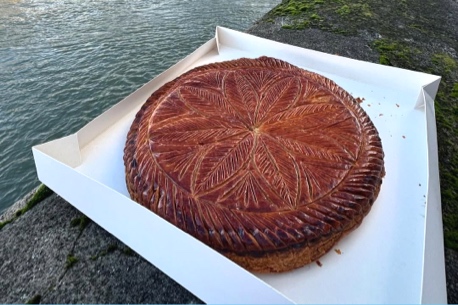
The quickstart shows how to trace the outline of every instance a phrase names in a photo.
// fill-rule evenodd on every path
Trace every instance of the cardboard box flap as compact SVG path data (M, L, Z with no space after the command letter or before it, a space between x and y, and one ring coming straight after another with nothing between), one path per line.
M440 85L441 78L440 76L430 75L429 74L431 81L423 86L423 90L428 94L429 98L432 102L434 102L434 98L432 97L435 97L437 93L439 85Z
M427 197L425 201L427 211L426 215L424 256L423 277L421 302L426 304L433 303L438 303L447 304L447 299L444 250L443 239L443 232L441 198L439 173L438 158L438 153L434 98L436 94L440 81L440 77L436 81L423 87L424 101L426 116L428 151L428 176Z
M77 134L71 134L71 135L42 144L32 147L39 152L52 158L62 163L74 168L80 165L82 161L80 151L80 147L78 138Z
M433 109L434 107L434 98L431 97L435 97L441 80L440 76L429 75L431 76L431 82L424 84L421 88L419 95L420 95L416 105L415 104L415 108L423 108L425 105L425 103L432 103Z

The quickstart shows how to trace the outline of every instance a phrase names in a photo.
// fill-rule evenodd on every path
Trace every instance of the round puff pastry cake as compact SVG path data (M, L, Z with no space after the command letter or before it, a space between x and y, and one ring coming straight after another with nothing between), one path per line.
M329 79L274 58L262 57L257 59L242 59L210 64L193 69L161 87L149 98L137 114L128 134L124 154L128 192L134 200L247 269L256 272L282 272L297 268L316 260L332 248L340 238L360 224L378 195L384 174L384 154L378 132L368 116L353 97Z

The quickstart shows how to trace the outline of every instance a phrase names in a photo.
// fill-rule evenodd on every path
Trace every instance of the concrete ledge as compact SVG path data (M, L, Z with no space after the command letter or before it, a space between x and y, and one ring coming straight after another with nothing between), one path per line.
M25 303L29 301L45 303L201 303L201 301L89 219L56 194L54 194L14 221L5 226L0 232L0 275L2 279L0 283L0 303Z

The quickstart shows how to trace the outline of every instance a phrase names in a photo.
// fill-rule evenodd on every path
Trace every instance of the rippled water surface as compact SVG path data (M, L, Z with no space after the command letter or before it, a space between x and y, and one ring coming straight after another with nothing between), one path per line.
M106 0L36 0L0 0L0 213L39 184L31 151L32 146L73 133L101 113L212 37L216 26L220 25L238 30L244 30L281 1L277 0L244 1L240 0L169 0L165 1L143 0L110 1Z

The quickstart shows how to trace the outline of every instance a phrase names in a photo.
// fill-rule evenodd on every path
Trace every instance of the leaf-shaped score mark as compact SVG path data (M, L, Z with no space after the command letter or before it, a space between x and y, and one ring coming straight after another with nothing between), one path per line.
M234 108L236 112L240 114L240 118L246 126L253 126L255 121L254 117L255 115L254 110L258 106L259 98L256 90L252 83L246 78L242 74L238 73L231 72L226 75L224 82L224 95L226 100L231 102L232 107Z
M258 212L266 211L270 212L271 210L270 202L266 201L267 194L260 184L257 174L253 171L248 170L242 174L232 182L224 186L224 190L218 195L217 201L230 209Z
M158 129L150 131L150 140L157 144L165 145L166 146L170 144L191 145L199 145L217 142L223 139L233 136L242 132L241 130L229 128L225 125L223 121L220 121L203 117L197 114L190 114L178 118L174 121L167 122L167 124Z
M197 169L196 186L191 189L194 189L196 194L201 195L217 187L222 183L226 182L239 172L245 168L250 156L253 145L253 137L250 133L246 132L233 137L229 140L213 144L208 150L202 161Z
M348 172L349 168L344 166L340 166L337 162L336 164L327 162L312 162L308 160L304 161L299 161L299 169L303 185L300 203L301 205L315 201L320 195L323 196L336 187Z
M273 83L268 87L264 89L264 91L261 96L257 111L256 122L262 121L265 117L269 117L270 113L277 113L285 110L293 106L298 99L300 94L301 89L301 85L299 79L295 77L289 77L280 79Z
M191 179L191 174L199 159L205 150L198 146L168 145L167 146L161 145L154 145L154 143L150 143L151 149L154 153L155 158L163 170L167 172L169 177L171 178L183 188L190 192L191 192L189 182Z
M307 104L292 108L273 116L266 121L262 128L266 133L277 140L280 145L292 153L301 158L307 157L315 159L323 159L329 162L333 162L345 160L356 156L359 146L359 142L356 136L360 132L354 123L354 119L350 113L340 105L336 104Z
M220 91L213 89L208 89L203 84L198 87L185 86L180 89L180 98L184 105L193 111L198 112L201 116L221 121L221 120L226 121L231 128L244 128L245 126L243 119L233 106L224 97Z
M335 103L333 104L308 104L292 107L285 111L280 112L271 116L263 123L268 129L273 130L276 126L288 124L293 125L299 128L305 128L309 129L313 127L321 128L326 121L332 122L332 121L337 115L345 109L340 105Z
M297 202L297 198L300 179L298 172L297 165L292 157L275 141L267 136L261 135L258 139L258 144L256 148L254 161L263 181L269 184L271 188L281 200L285 203L292 209L296 208Z

